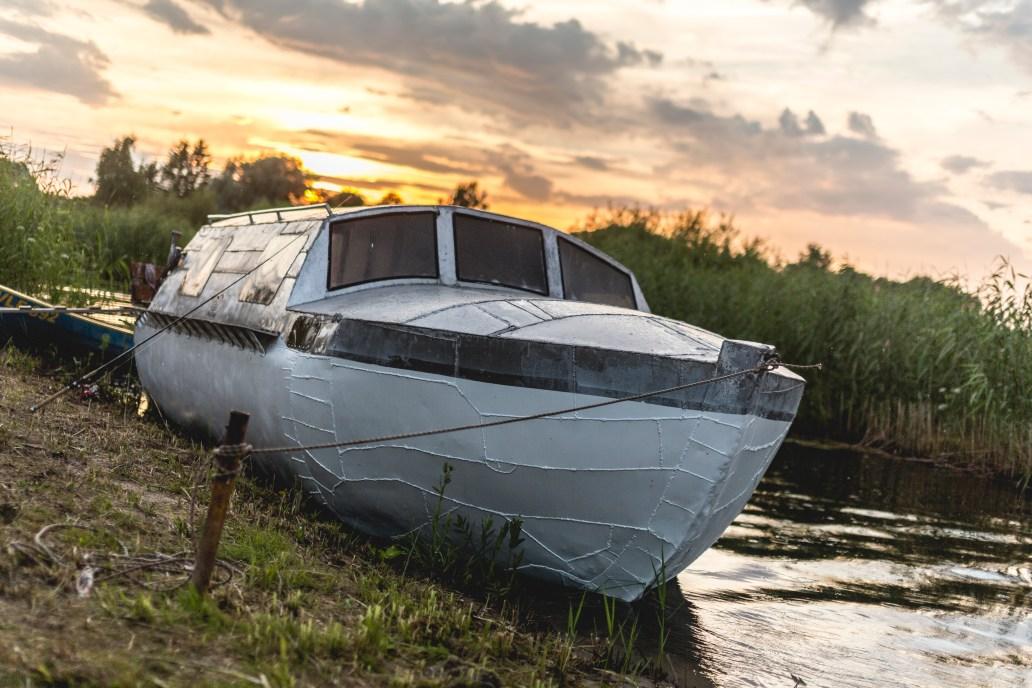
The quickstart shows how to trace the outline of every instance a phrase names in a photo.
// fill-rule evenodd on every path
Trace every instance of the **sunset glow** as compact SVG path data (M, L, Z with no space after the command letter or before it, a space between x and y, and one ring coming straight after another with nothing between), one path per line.
M144 155L159 159L177 139L204 137L220 165L229 157L280 151L299 157L327 189L356 188L372 201L393 190L409 202L436 202L462 181L477 179L490 193L492 209L569 228L600 206L636 204L670 210L705 207L734 216L746 235L764 237L772 252L791 258L812 241L867 270L897 276L917 273L983 275L996 255L1006 255L1020 268L1032 268L1032 2L957 2L742 0L683 3L612 2L599 7L570 2L525 4L405 0L269 3L191 0L55 0L44 2L9 1L0 14L0 126L15 142L66 153L64 170L86 194L98 153L118 136L134 132Z

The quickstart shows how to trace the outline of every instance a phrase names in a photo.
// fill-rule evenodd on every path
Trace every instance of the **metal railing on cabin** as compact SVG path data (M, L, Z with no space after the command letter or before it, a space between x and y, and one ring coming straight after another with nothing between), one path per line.
M285 214L311 213L317 210L324 212L326 216L333 216L333 210L329 204L324 203L302 206L293 206L250 211L228 214L211 214L207 216L208 223L215 225L230 224L256 224L271 221L282 222Z

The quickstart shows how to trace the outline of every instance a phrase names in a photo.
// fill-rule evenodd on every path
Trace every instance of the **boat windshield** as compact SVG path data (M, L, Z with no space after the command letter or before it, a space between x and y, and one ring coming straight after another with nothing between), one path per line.
M632 282L629 275L570 241L560 238L558 242L565 298L575 300L623 307L632 309L636 307Z
M540 230L503 221L491 220L464 214L457 213L454 217L454 229L456 272L459 280L495 284L542 294L548 294L543 235Z
M335 289L376 280L400 278L438 278L436 235L436 214L432 212L410 213L412 212L382 214L340 221L333 224L330 231L329 288Z

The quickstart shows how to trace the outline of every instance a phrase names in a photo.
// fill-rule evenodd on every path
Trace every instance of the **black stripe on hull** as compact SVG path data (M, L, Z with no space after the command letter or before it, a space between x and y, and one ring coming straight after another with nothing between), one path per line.
M733 367L725 359L712 363L600 348L470 334L378 322L346 319L340 321L333 335L310 352L392 368L503 385L612 398L619 398L702 380L758 364L766 349L738 349ZM751 373L740 378L646 399L643 403L679 408L740 415L751 414L774 420L792 422L802 395L804 385L798 380L780 375ZM756 360L748 360L754 350Z

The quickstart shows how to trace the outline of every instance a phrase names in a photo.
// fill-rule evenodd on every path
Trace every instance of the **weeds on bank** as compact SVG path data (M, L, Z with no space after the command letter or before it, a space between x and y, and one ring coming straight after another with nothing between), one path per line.
M475 588L498 598L508 598L516 583L516 573L522 560L522 519L518 518L504 520L497 528L493 517L487 517L477 524L453 509L445 510L445 492L452 479L453 467L445 462L442 467L442 476L435 490L437 496L433 513L427 531L415 531L405 538L406 565L413 563L430 574L468 589Z

